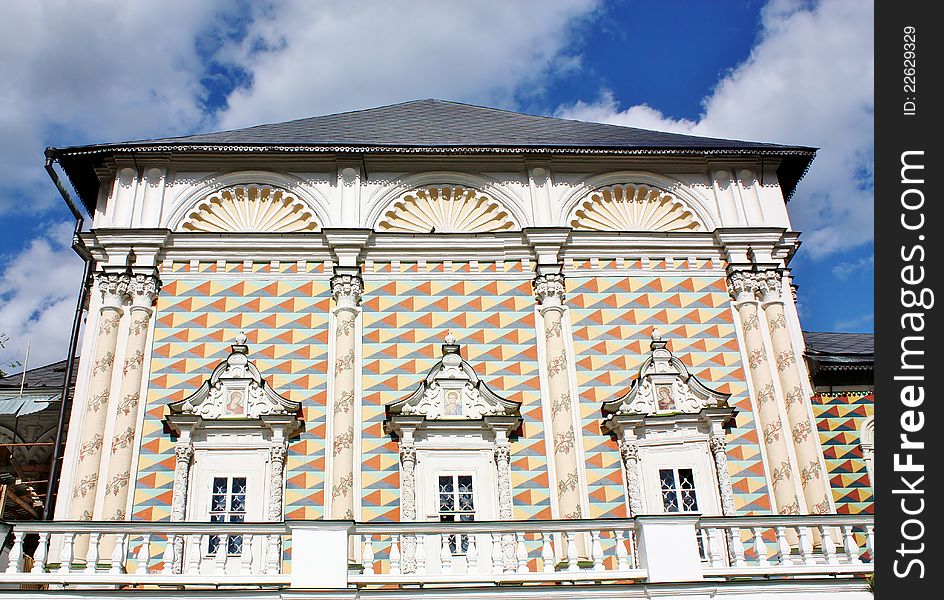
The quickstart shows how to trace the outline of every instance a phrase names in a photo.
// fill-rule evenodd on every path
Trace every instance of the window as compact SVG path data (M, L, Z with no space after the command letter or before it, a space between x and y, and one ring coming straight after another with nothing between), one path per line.
M691 468L659 469L661 494L664 512L698 512L698 507L696 495L694 474Z
M214 477L212 483L209 515L211 522L225 522L240 523L245 521L246 511L247 477ZM227 539L227 555L238 555L242 553L242 535L229 535ZM218 550L221 536L213 535L208 537L208 554L215 555Z
M469 522L474 521L475 511L474 502L473 479L471 475L439 475L438 479L439 517L440 522ZM449 535L449 547L452 555L464 555L468 549L469 542L468 535Z

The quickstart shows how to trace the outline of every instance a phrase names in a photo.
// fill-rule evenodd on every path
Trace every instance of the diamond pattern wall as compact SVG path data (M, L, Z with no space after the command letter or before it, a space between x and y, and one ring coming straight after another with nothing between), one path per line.
M246 278L235 275L221 275L204 279L181 279L165 273L163 287L158 301L146 407L132 515L135 520L169 520L175 459L172 439L161 430L166 403L183 399L199 387L219 361L228 356L230 344L241 329L247 333L251 358L273 389L288 398L302 403L306 430L290 444L286 467L286 518L298 519L321 518L323 505L324 448L327 354L327 321L331 302L327 280ZM286 272L295 272L295 263L287 266ZM313 263L320 272L322 265Z
M874 513L874 492L862 454L860 435L861 428L866 419L874 414L874 393L864 392L822 393L812 396L812 403L837 512L843 514Z
M600 404L624 394L647 356L652 328L657 326L669 343L669 347L689 368L691 372L709 387L732 394L730 401L739 411L736 422L728 437L729 470L735 493L736 508L740 514L768 513L771 509L761 454L725 283L724 276L714 274L701 276L569 277L568 293L574 344L591 518L626 516L624 489L617 446L600 429Z
M440 356L440 347L448 330L452 330L462 347L463 355L487 384L498 394L522 403L523 433L520 439L512 444L512 481L514 497L514 519L550 518L550 510L540 397L533 298L529 276L512 280L464 280L460 277L431 280L403 280L384 275L391 267L378 265L376 274L366 276L363 309L363 360L362 519L368 521L395 521L399 519L399 473L397 445L381 432L385 405L412 392ZM456 270L469 271L468 262Z

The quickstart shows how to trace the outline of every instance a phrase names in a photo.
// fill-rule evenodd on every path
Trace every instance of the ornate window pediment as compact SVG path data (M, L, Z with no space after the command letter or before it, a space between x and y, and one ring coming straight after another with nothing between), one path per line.
M209 232L273 232L288 233L317 231L319 227L312 209L304 202L287 190L271 186L254 184L235 186L214 192L196 204L178 225L178 231Z
M520 228L509 212L498 201L479 191L459 186L430 186L409 191L393 202L381 217L376 226L378 231L411 233L484 232L511 231Z
M567 223L576 230L609 231L661 231L665 232L704 231L704 227L693 210L682 201L670 193L643 185L624 184L611 186L594 191L589 196L579 203Z
M455 339L450 333L442 347L443 357L430 371L424 380L410 396L387 406L387 416L418 416L431 421L458 421L479 420L489 416L504 417L511 416L520 418L519 411L520 403L507 400L498 396L482 382L469 364L460 355L460 346L455 343Z
M689 373L687 367L667 349L667 343L658 331L653 331L650 357L641 365L638 377L634 380L628 393L616 400L603 404L604 414L622 414L655 415L684 413L695 414L706 408L729 408L727 401L730 395L710 389Z
M191 396L169 405L170 415L185 415L198 416L206 420L246 420L278 415L294 417L300 409L300 403L288 400L271 389L262 378L257 368L248 358L248 348L245 335L240 333L230 355L214 369L210 377Z

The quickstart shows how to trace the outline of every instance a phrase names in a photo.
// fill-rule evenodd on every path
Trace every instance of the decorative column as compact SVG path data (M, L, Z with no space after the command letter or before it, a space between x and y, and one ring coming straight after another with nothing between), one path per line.
M619 445L620 453L626 478L626 489L628 500L630 517L634 517L642 514L643 510L641 499L642 497L642 492L639 475L639 463L638 446L637 442L619 438Z
M582 519L576 447L577 437L574 429L573 406L568 361L563 336L563 327L565 288L564 277L558 264L550 267L538 266L538 273L533 282L535 295L543 321L546 353L546 365L553 445L553 457L557 481L557 499L560 519Z
M186 520L186 512L189 490L190 468L192 462L194 450L188 435L180 437L175 447L175 467L171 515L171 521L178 522ZM184 537L176 534L173 539L174 555L173 571L176 575L181 573L184 562Z
M722 512L723 516L735 516L735 509L733 489L731 484L727 458L727 443L724 431L711 435L709 442L710 449L713 456L717 472L719 493L721 501Z
M771 370L763 340L755 292L757 285L757 273L736 270L728 277L728 290L733 299L741 322L750 375L756 396L757 417L762 430L763 439L771 475L776 509L779 514L798 514L800 510L797 484L798 470L789 452L778 405Z
M284 438L275 439L269 451L270 473L269 492L267 511L267 517L269 521L276 522L282 521L284 508L283 502L285 478L284 473L287 454L287 447ZM266 543L266 555L265 574L279 574L282 558L282 535L274 534L268 537Z
M401 521L416 521L416 486L415 482L416 450L411 436L407 439L401 439L399 449L401 465L400 500ZM401 568L403 573L414 573L416 569L416 554L417 542L415 534L404 534L401 538L401 548L402 553Z
M126 512L139 406L149 325L152 313L152 305L160 289L161 283L157 276L138 274L130 278L128 292L131 300L129 329L123 367L119 399L115 407L114 431L111 442L111 455L109 459L102 516L104 520L122 521L127 520Z
M769 270L759 274L757 296L761 301L769 331L779 380L784 394L784 403L800 472L800 482L808 511L813 514L825 514L830 512L829 492L822 466L822 451L817 441L817 433L811 420L807 397L804 391L803 380L807 375L802 372L788 330L782 295L781 275L777 271Z
M331 492L332 498L331 519L354 519L355 494L353 470L355 430L355 396L356 384L355 353L356 337L355 332L363 286L359 267L335 267L335 273L331 280L332 293L335 303L335 359L333 371L333 423Z
M89 521L93 519L104 440L104 433L120 322L123 314L122 306L129 286L129 275L102 272L95 277L103 299L94 346L95 350L93 361L84 417L75 432L81 436L74 478L69 516L71 520ZM82 555L84 548L75 549L77 556Z

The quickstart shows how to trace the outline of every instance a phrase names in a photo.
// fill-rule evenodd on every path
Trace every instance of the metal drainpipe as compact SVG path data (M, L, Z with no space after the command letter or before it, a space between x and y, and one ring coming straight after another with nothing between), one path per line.
M70 384L72 379L83 313L89 291L89 284L94 266L93 259L79 236L85 220L53 167L53 159L47 156L45 163L46 170L76 220L73 236L72 249L84 260L85 268L81 288L78 295L66 363L65 378L63 384L54 446L51 460L47 491L42 518L47 521L52 520L58 488L62 454L63 436L67 414L71 413L72 397Z

